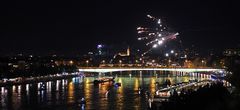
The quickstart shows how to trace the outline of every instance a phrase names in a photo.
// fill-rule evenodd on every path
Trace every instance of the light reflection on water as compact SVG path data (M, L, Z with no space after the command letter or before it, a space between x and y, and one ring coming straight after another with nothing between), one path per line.
M119 73L115 80L115 81L121 83L121 86L119 87L114 86L111 82L104 83L104 84L95 85L94 86L92 82L98 77L84 77L86 78L78 77L72 78L46 82L42 82L29 84L12 86L6 87L1 87L0 100L0 110L12 110L20 109L24 110L29 109L49 109L64 110L68 109L70 110L81 109L80 100L83 96L86 100L86 104L85 109L102 109L100 110L109 109L116 109L120 110L131 109L138 110L147 108L145 97L141 97L138 93L139 86L140 87L147 89L150 93L154 93L156 89L155 83L158 82L161 84L167 79L171 79L172 83L182 82L186 82L190 79L196 79L197 76L192 75L192 77L186 76L161 76L158 74L154 73L147 76L139 77L143 75L142 74L134 76L133 72L131 76L127 75L123 78ZM105 94L109 90L108 96ZM207 78L209 76L201 76Z

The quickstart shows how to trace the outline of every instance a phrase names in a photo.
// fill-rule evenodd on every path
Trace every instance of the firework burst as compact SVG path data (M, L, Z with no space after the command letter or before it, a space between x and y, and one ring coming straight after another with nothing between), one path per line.
M137 27L137 31L138 35L139 35L138 40L140 40L144 41L146 46L150 47L150 49L146 51L142 54L142 56L146 54L152 50L153 48L157 48L160 47L166 43L174 39L176 39L177 35L179 35L179 33L174 32L170 32L166 26L164 24L163 26L162 20L157 18L150 15L147 15L147 16L150 20L150 21L154 23L154 26L150 27Z

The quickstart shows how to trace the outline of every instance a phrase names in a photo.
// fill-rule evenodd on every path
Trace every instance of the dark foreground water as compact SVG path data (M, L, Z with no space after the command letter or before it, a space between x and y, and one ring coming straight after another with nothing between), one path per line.
M117 73L113 75L116 76L115 81L123 84L119 87L114 86L112 83L107 83L96 85L92 83L98 76L86 77L84 78L80 77L76 77L69 79L55 80L57 81L42 82L31 84L11 86L9 87L0 87L0 110L63 110L81 110L83 109L80 103L81 98L86 98L86 104L84 109L91 110L107 110L105 109L114 110L127 110L125 109L134 110L147 110L147 105L145 97L138 94L139 87L143 88L147 90L152 93L156 90L155 82L163 83L168 77L173 83L180 82L186 82L190 79L195 79L200 77L192 76L178 76L166 74L161 76L155 73L145 73L144 75L137 73L127 72L129 73ZM108 96L105 93L109 90Z

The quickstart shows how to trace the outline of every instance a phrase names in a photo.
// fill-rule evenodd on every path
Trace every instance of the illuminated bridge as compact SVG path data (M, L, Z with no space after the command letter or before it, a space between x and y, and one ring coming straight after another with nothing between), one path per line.
M168 71L185 72L217 72L221 73L226 71L223 69L207 68L160 68L144 67L140 68L142 67L86 67L88 68L84 67L79 67L79 71L82 72L94 72L101 73L99 72L103 73L110 72L127 71Z

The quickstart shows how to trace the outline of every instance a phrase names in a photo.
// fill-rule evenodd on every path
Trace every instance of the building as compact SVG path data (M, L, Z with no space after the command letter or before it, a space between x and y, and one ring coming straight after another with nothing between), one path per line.
M240 56L240 49L226 49L225 51L224 49L223 55L226 56Z
M126 56L130 56L131 52L130 53L130 48L128 47L126 51L127 52L122 52L118 53L118 55L123 57Z

